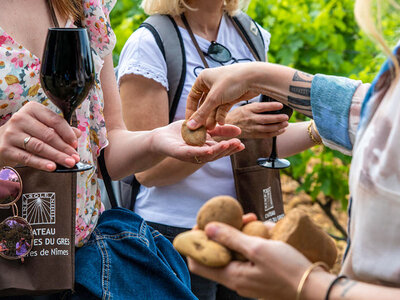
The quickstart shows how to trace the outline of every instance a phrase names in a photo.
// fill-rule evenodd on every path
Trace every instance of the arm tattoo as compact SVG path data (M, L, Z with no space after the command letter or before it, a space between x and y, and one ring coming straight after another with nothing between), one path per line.
M303 96L310 97L310 92L311 88L302 87L294 86L290 85L289 87L289 91L295 94Z
M345 298L346 294L356 285L357 285L358 282L353 280L347 279L346 279L339 282L338 281L338 285L342 287L341 298Z
M293 103L289 103L289 105L288 106L295 110L300 111L302 113L303 113L308 116L312 116L312 111L310 107L307 107L295 105Z
M357 283L356 281L352 281L345 287L344 288L341 294L341 297L344 298L349 290L351 290Z
M297 71L296 71L294 75L292 80L294 81L307 82L311 83L312 81L311 76L308 74L303 72Z
M293 104L302 106L309 107L310 105L310 101L309 99L295 98L297 97L288 96L288 102L289 104Z
M298 111L304 114L309 117L312 117L311 103L310 100L312 76L308 74L299 71L295 71L292 80L291 84L289 86L289 91L293 96L288 95L287 98L289 106Z

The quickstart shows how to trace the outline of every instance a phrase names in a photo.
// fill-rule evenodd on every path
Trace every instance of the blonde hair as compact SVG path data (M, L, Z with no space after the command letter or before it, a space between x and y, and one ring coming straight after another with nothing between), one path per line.
M144 10L146 14L150 15L157 14L165 14L173 16L179 15L183 13L187 10L195 10L197 7L189 5L187 0L142 0L141 6ZM249 0L224 0L225 6L225 11L230 15L235 15L238 11L246 8ZM196 0L201 1L203 0Z
M399 63L398 59L394 56L382 35L381 30L380 17L381 7L380 0L376 0L378 16L378 28L376 25L372 13L373 0L356 0L354 11L356 20L359 25L363 31L367 34L374 40L379 43L385 53L392 61L394 65L395 75L400 73ZM390 4L398 10L400 7L395 1L389 0Z

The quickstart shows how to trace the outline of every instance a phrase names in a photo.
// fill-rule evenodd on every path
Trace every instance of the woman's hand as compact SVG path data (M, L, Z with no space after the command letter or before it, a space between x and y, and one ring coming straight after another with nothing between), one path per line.
M229 112L226 118L226 123L238 126L242 132L239 138L267 138L279 135L283 133L288 125L288 116L285 114L273 115L275 114L262 114L265 112L275 111L280 109L284 106L278 102L256 102L237 107Z
M153 148L156 153L160 153L164 155L173 157L180 160L195 163L204 163L216 160L224 156L232 155L233 154L244 149L244 145L236 138L231 138L240 134L240 129L237 127L232 125L218 126L212 130L208 131L206 143L201 147L187 145L181 136L181 128L183 121L178 121L168 125L168 126L158 128L154 130L155 135L153 138ZM211 137L218 136L226 137L232 139L217 142Z
M0 128L0 166L13 166L19 164L47 171L54 171L57 163L66 167L73 167L80 159L78 154L75 149L78 144L77 138L82 134L77 128L72 128L63 118L41 104L34 102L28 102L3 125Z
M256 298L275 299L295 299L297 286L304 272L311 264L303 255L289 245L282 242L269 240L246 235L235 229L225 224L219 223L211 223L206 226L205 230L209 238L227 247L244 255L250 261L246 262L233 261L227 266L223 268L210 268L196 262L189 258L189 268L192 272L207 278L218 282L236 291L243 296ZM255 218L247 215L247 219L253 220ZM319 272L318 269L312 272Z
M207 118L211 115L211 120L207 121L207 128L212 128L217 121L220 124L224 124L226 115L234 104L243 100L248 100L256 97L259 93L250 90L250 76L253 63L246 63L242 64L235 64L223 67L213 68L209 68L202 71L197 78L187 98L186 113L186 119L191 119L188 125L191 129L196 129L202 124L206 124ZM200 104L202 109L198 112L197 109Z
M203 70L199 75L194 84L188 96L187 102L186 119L189 120L187 124L190 129L196 129L202 125L206 124L208 128L212 128L217 123L224 124L225 119L233 104L243 100L248 100L260 94L268 96L310 117L312 116L310 93L313 76L288 67L270 63L262 62L252 62L250 63L244 63Z

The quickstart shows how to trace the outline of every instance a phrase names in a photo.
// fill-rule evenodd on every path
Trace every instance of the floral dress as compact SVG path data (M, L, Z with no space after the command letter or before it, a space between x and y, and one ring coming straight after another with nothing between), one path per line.
M100 150L108 145L103 110L104 103L100 80L100 73L106 56L110 54L115 44L115 36L110 26L109 19L109 14L117 0L83 0L85 18L82 25L88 29L93 52L93 56L96 73L94 86L85 100L76 111L76 115L78 123L77 127L81 130L82 134L78 142L78 150L81 160L96 165ZM40 59L19 44L0 27L0 126L9 120L13 113L17 112L23 105L30 101L35 101L41 103L57 113L62 113L46 96L40 85ZM86 172L78 173L77 178L76 238L76 246L82 246L85 242L96 225L98 217L102 210L100 192L98 187L96 169ZM73 21L69 20L65 27L74 27Z

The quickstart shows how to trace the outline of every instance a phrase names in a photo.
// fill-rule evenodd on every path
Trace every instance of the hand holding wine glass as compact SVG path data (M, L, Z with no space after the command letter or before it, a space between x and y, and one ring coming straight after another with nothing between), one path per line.
M94 67L88 35L85 28L49 28L42 60L40 77L42 87L48 97L62 112L65 119L71 124L72 116L76 108L84 101L88 94L94 83ZM72 168L57 167L56 172L75 172L89 170L94 166L79 162Z

